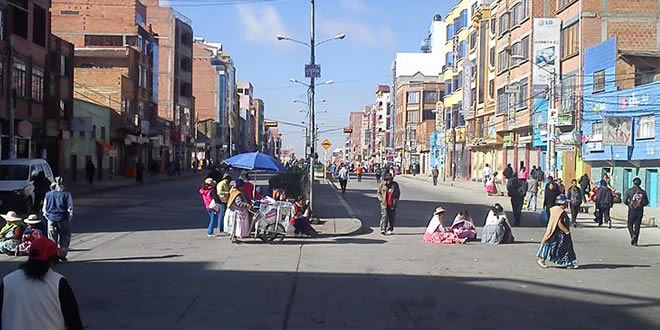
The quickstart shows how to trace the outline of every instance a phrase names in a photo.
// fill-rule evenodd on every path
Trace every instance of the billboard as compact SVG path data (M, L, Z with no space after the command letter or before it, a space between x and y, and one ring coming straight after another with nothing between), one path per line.
M632 117L615 116L603 117L603 128L602 145L609 146L632 146Z
M469 61L465 61L463 65L463 69L462 73L463 77L463 86L461 86L463 90L462 111L463 116L467 117L472 115L472 90L471 86L474 67L473 62Z
M533 84L536 93L545 89L550 83L553 77L552 72L560 73L559 69L560 59L560 34L561 20L557 18L534 18L533 25L533 46L532 44L533 55L532 60L534 61L533 70Z

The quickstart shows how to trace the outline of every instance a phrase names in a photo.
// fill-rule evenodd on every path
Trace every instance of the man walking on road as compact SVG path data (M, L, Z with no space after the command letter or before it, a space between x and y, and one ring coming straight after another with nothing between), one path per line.
M362 181L362 178L363 168L361 164L357 166L355 170L357 175L357 181L360 182Z
M73 206L72 197L70 193L64 190L62 177L56 177L54 182L51 186L51 191L46 194L43 208L42 210L45 217L48 221L48 238L57 243L60 250L59 258L63 261L67 261L67 254L70 243L72 230L72 224Z
M343 193L345 193L347 184L349 177L349 172L348 167L342 164L338 174L338 178L342 192Z
M527 208L525 208L529 211L537 212L537 199L539 183L538 182L534 177L530 175L528 182L527 194L526 196L527 204Z
M571 222L573 227L577 227L577 217L584 197L583 193L581 189L577 184L577 180L573 179L567 193L567 197L569 201L569 205L571 214Z
M600 183L595 199L595 203L598 213L596 220L597 220L599 228L603 224L603 220L608 223L608 227L611 228L610 210L613 205L614 200L611 189L608 186L607 181L603 179Z
M432 169L433 186L437 186L438 177L439 175L439 171L437 165Z
M519 226L521 222L522 211L523 201L525 195L527 191L527 184L524 180L520 180L514 175L509 178L507 183L507 187L508 195L511 199L511 203L513 211L514 217L514 226Z
M482 171L484 187L486 185L490 178L492 174L492 170L489 164L485 164L485 166Z
M631 239L631 245L637 246L640 232L641 223L643 216L643 208L649 204L648 196L646 192L640 187L641 183L641 178L633 178L633 187L627 190L622 201L628 206L628 228Z
M381 212L380 229L381 235L392 235L393 231L397 205L400 198L400 191L398 183L395 182L392 175L388 173L384 178L384 182L379 186L378 193L378 197L381 207Z

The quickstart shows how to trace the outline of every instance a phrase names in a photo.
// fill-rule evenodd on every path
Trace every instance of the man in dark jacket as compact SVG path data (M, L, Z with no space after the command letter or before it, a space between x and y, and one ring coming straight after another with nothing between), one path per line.
M437 165L433 167L432 172L433 185L436 186L438 181L439 171Z
M556 199L560 194L559 189L555 182L553 177L549 175L548 182L544 189L544 199L543 203L544 209L549 218L550 213L550 209L555 205Z
M514 217L514 226L519 226L521 222L522 211L523 201L525 195L528 189L527 184L524 180L519 180L516 176L512 176L507 183L507 187L508 195L511 199L511 203L513 211Z
M628 228L631 239L631 245L637 246L640 232L641 223L643 216L643 208L649 204L648 196L646 192L640 187L641 183L641 178L633 178L633 187L627 190L624 195L623 201L628 207Z
M582 201L584 196L581 189L577 184L577 180L573 179L571 182L571 186L568 188L567 197L569 201L569 205L571 214L571 222L574 227L577 227L577 221L576 221Z
M580 179L578 183L584 195L583 201L585 201L586 203L590 190L590 181L589 176L585 173Z
M504 168L503 174L506 179L509 179L514 176L514 171L510 163L509 163L505 169Z
M378 198L380 202L381 210L380 231L382 235L392 235L393 231L397 205L400 198L400 191L398 183L394 182L392 174L387 173L384 178L384 182L378 187Z
M600 185L596 193L595 200L595 204L597 209L597 213L596 220L598 223L598 227L602 226L603 222L604 221L608 223L608 227L611 228L610 210L613 205L614 200L611 189L609 188L606 180L601 180Z

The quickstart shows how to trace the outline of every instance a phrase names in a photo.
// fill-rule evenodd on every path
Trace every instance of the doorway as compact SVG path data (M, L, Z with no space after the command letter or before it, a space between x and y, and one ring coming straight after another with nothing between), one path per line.
M657 169L647 170L646 181L645 187L648 195L649 203L649 207L654 208L657 206L658 192L658 173Z
M624 193L629 189L632 187L633 174L632 169L624 169L624 173L623 188L622 192Z

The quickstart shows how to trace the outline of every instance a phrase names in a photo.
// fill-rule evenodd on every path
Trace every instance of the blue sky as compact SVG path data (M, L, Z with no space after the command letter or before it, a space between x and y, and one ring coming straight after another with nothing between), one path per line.
M348 126L348 112L362 109L366 105L374 102L374 94L378 84L390 84L392 62L397 51L418 51L420 42L425 36L434 14L445 14L455 2L448 0L316 0L317 41L323 40L340 33L346 33L346 39L327 43L317 48L317 61L322 67L321 81L335 80L335 85L317 87L317 100L327 99L327 103L319 104L317 111L327 110L326 114L317 115L317 122L322 122L321 130ZM217 0L172 0L173 6L192 20L195 36L204 37L208 42L222 42L225 51L234 58L239 80L251 81L255 87L255 97L265 100L266 118L300 123L305 120L305 113L299 113L304 105L292 103L294 99L305 100L306 87L290 83L288 79L293 77L304 81L304 64L309 62L309 49L304 46L276 40L276 34L283 34L299 40L309 40L310 8L308 0L284 0L234 5L208 6L181 6L177 5L211 2L224 2ZM281 125L284 148L293 147L299 156L303 154L304 146L303 131L299 128ZM321 134L320 139L329 138L333 144L332 149L342 147L345 136L341 132Z

